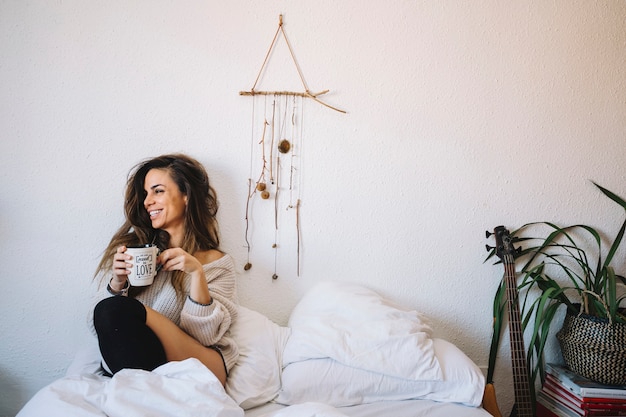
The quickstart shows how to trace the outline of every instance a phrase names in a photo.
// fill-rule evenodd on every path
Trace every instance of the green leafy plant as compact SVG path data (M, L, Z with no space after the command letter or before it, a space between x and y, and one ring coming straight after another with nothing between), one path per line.
M544 375L544 351L558 309L564 305L574 315L582 313L606 319L611 323L626 323L626 316L620 304L626 297L620 290L626 283L626 279L615 272L612 263L626 231L626 219L605 253L601 234L593 227L582 224L561 227L549 222L528 223L511 233L512 240L521 246L516 263L522 265L518 287L522 316L522 323L526 335L531 338L527 343L527 360L532 381L536 382L538 377ZM490 369L495 363L495 355L503 327L503 313L507 298L502 284L494 297L494 338L490 355ZM595 187L626 211L626 200L594 182ZM533 237L538 230L547 230L547 236ZM492 252L487 259L493 256Z

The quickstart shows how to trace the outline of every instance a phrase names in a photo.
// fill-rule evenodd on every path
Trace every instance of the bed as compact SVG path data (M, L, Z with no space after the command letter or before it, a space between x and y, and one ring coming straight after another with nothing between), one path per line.
M323 282L308 291L292 312L287 326L279 326L260 313L242 306L230 331L240 347L240 357L230 373L226 388L196 359L168 363L150 372L126 368L111 378L101 375L99 352L95 344L80 351L64 377L42 388L22 409L16 417L124 416L288 417L375 417L387 415L397 417L490 417L480 406L485 384L483 373L463 352L450 342L434 337L429 320L418 312L395 304L359 284Z

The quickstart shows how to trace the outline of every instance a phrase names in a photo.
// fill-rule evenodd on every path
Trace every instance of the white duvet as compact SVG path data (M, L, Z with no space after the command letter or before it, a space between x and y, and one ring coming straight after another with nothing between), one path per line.
M259 417L349 417L343 413L338 409L328 405L314 402L305 403L289 406L279 410L263 414Z
M84 374L65 377L54 382L38 392L15 417L70 417L74 416L89 417L150 417L154 416L165 417L244 417L244 412L226 392L214 375L195 358L179 362L171 362L150 372L126 369L119 372L111 378L93 374ZM346 415L333 407L317 403L305 403L266 413L262 417L343 417Z
M110 416L130 417L163 416L182 417L191 416L222 417L243 417L244 412L225 391L218 379L201 363L195 359L190 359L180 362L171 362L160 367L151 372L128 369L122 370L111 378L92 374L84 374L65 377L54 382L38 392L16 416L22 417L33 416L59 417L78 416L93 417Z
M168 363L150 372L126 369L109 378L96 374L101 360L96 345L78 357L66 376L43 388L26 404L16 417L118 416L123 417L169 416L244 417L244 411L274 401L287 407L262 413L262 417L340 417L349 415L354 406L405 400L434 400L455 408L455 415L474 415L482 397L484 380L481 370L454 345L431 337L431 329L427 321L417 312L394 305L374 292L357 285L334 283L321 283L309 291L294 310L288 327L279 326L257 312L241 307L237 320L231 328L231 335L239 344L240 358L231 371L225 389L209 370L196 359Z

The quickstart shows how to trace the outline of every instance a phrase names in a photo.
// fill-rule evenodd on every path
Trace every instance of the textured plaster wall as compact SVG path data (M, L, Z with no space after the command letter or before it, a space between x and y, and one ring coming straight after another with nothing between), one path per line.
M122 192L128 169L142 158L172 151L185 151L205 163L220 197L223 249L233 255L241 269L246 261L243 220L250 164L251 100L237 93L252 86L282 12L287 32L310 90L330 89L324 100L349 112L343 115L309 101L305 104L304 150L302 156L301 275L295 275L295 258L289 248L280 251L278 280L272 280L275 254L263 236L270 233L261 219L256 222L252 269L239 277L240 301L284 325L303 291L322 280L358 281L431 316L437 335L458 344L479 365L486 367L491 330L491 299L503 271L484 262L484 231L500 224L513 228L529 221L587 222L611 234L624 216L590 185L592 179L625 196L626 134L626 3L620 0L584 1L561 0L495 1L328 1L69 1L0 1L0 301L0 415L12 415L40 388L62 375L78 347L91 337L86 328L91 278L104 246L122 220ZM284 47L273 54L271 72L261 80L266 88L301 89ZM508 347L504 341L497 377L502 409L511 405Z

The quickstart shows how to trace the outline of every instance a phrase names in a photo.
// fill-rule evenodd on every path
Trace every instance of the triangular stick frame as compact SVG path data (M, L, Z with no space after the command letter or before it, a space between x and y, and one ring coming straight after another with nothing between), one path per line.
M264 61L258 74L254 84L250 91L240 91L240 95L248 96L261 95L281 95L307 97L329 108L342 113L346 113L347 112L332 106L318 99L318 96L325 94L330 90L324 90L317 93L312 93L308 88L294 54L283 27L283 19L282 14L279 17L279 23L278 27ZM305 90L304 92L276 91L256 91L255 88L265 68L272 50L280 33L282 33L301 81Z

